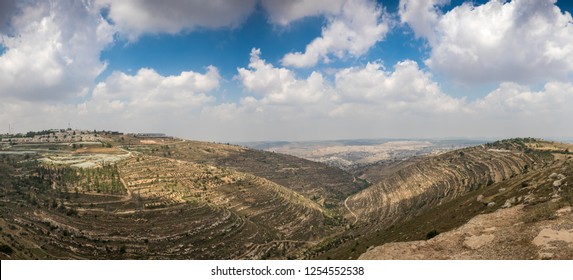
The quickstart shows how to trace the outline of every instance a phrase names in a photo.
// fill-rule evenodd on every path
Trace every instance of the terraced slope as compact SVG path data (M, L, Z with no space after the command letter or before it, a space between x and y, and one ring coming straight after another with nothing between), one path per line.
M402 239L385 239L389 241L403 241L401 242L390 242L378 247L372 247L360 256L361 259L573 259L573 161L569 154L555 154L557 159L545 168L535 170L492 185L481 190L467 194L454 201L439 206L391 230L394 234L418 231L419 237L433 230L439 235L428 240ZM473 217L468 222L453 228L446 226L449 220L459 219L455 216ZM387 237L393 234L389 232Z
M294 239L312 241L314 237L328 233L329 228L325 223L333 223L336 217L324 210L320 205L289 189L268 180L246 173L238 172L225 168L219 168L211 165L190 163L185 161L156 157L145 156L131 159L120 164L119 168L128 190L140 203L140 208L149 209L167 207L192 201L227 209L269 229L275 234L277 239L286 240Z
M349 209L354 215L350 214L346 218L351 219L355 215L359 221L366 222L375 222L390 225L397 217L412 216L462 195L470 191L505 180L514 176L543 165L544 161L540 156L532 152L526 152L518 146L506 148L496 145L483 145L445 153L441 155L409 160L394 165L381 172L366 170L363 176L366 180L378 181L374 185L348 198L346 203Z
M165 157L144 155L135 152L126 159L103 167L83 169L71 167L65 164L48 165L31 157L18 156L6 158L1 164L8 167L1 174L3 182L0 221L2 232L0 243L7 244L16 251L10 258L104 258L231 259L287 258L301 258L305 250L327 237L335 234L344 228L344 220L340 214L286 187L264 178L230 168Z
M461 150L463 157L459 151L438 156L439 160L428 158L421 158L403 162L391 172L387 172L372 188L379 188L386 180L395 176L407 174L410 168L422 168L418 165L433 162L436 166L445 159L459 163L451 168L467 166L460 160L476 153L487 156L483 159L488 164L501 163L506 166L494 166L494 171L498 170L506 172L491 172L483 162L471 166L482 167L481 172L456 173L460 176L476 176L472 179L467 177L467 182L478 179L474 184L465 185L467 189L460 189L463 185L454 188L450 187L453 181L459 183L464 180L446 181L440 185L442 189L451 188L450 192L438 192L446 195L439 199L431 195L431 190L416 196L405 196L406 200L397 202L391 207L378 211L369 211L356 212L365 215L346 232L335 238L322 243L311 257L320 259L329 258L343 259L356 258L369 249L387 243L420 240L460 227L476 216L491 213L498 209L526 204L524 218L527 224L532 220L540 222L550 219L556 210L573 205L573 193L570 182L573 145L530 139L510 139L483 146ZM507 238L508 244L525 239L527 244L532 240L527 240L534 227L526 225L511 242ZM526 254L516 252L514 257L508 252L493 252L488 256L492 258L520 258ZM536 254L527 253L527 258L539 258ZM433 166L425 165L426 170L434 170ZM415 258L416 251L411 251L411 258ZM444 169L446 175L451 174L450 169ZM436 256L441 253L437 251L429 255ZM371 190L367 189L362 192L372 194ZM400 258L398 250L394 256ZM446 252L442 258L449 258ZM518 236L527 232L528 236ZM529 253L532 249L523 248ZM402 188L398 184L397 191ZM523 163L528 163L527 169Z
M18 258L73 258L103 259L126 258L165 258L169 259L188 258L196 259L213 258L221 259L230 258L238 258L247 251L254 250L252 257L262 254L255 243L274 240L272 236L262 231L258 230L258 226L248 221L227 209L215 207L207 204L191 203L184 207L180 206L157 211L119 214L111 212L82 211L76 218L57 212L43 209L27 212L22 215L8 205L4 205L8 211L2 216L2 222L13 220L12 229L16 232L8 236L19 236L10 240L2 240L20 252L20 256L12 256ZM33 248L28 244L34 244Z
M202 163L247 173L270 180L275 183L288 188L330 209L341 208L343 199L367 186L361 181L357 180L349 173L327 165L287 155L243 148L238 146L192 141L175 141L170 143L162 143L155 145L141 145L135 143L128 147L146 154L171 158L198 163Z
M400 162L376 164L352 174L335 168L286 155L250 150L238 146L171 139L141 139L130 136L109 136L101 146L112 146L104 149L82 149L83 155L73 145L57 145L57 152L49 148L33 153L5 153L0 156L0 258L83 259L148 258L169 259L356 258L369 247L394 242L424 239L428 233L452 230L478 215L491 213L499 208L522 204L528 211L524 223L530 219L540 223L551 217L546 215L571 204L571 154L572 146L530 139L514 139L432 156L414 158ZM112 150L115 154L105 157L97 156ZM86 164L72 165L80 157ZM41 160L55 155L61 160Z

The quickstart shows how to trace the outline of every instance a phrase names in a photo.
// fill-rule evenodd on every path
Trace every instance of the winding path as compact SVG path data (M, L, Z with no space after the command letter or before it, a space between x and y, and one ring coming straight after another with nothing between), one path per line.
M347 197L344 202L344 204L346 208L355 218L355 220L353 224L356 224L358 221L358 216L351 210L347 204L347 200L351 197Z

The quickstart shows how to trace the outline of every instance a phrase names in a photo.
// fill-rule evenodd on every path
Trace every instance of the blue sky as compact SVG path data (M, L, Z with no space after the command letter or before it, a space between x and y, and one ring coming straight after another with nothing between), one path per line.
M316 37L320 36L321 28L326 20L324 14L304 18L291 23L287 26L280 26L269 24L268 16L259 4L250 16L236 28L202 29L192 32L188 31L176 34L160 34L144 35L135 42L130 43L124 38L120 38L110 47L102 51L100 58L110 63L106 70L100 75L99 79L105 78L113 71L133 71L142 67L154 68L160 73L166 75L175 75L185 70L194 69L200 70L207 65L211 64L218 67L224 77L230 79L236 74L236 68L241 67L248 64L249 56L238 54L246 54L253 48L260 48L265 50L265 59L274 64L279 64L280 60L285 53L304 50L305 46ZM379 59L390 65L405 59L415 60L423 65L423 58L427 57L428 50L425 46L425 40L414 38L414 34L408 26L396 26L392 31L388 33L386 39L372 46L369 52L361 57L338 62L336 66L340 67L349 66L357 63L371 61ZM399 0L377 2L393 15L398 12ZM457 0L440 7L440 11L445 12L467 1ZM555 4L564 11L570 11L573 4L569 1L560 1ZM488 1L470 1L476 5L485 3Z
M86 129L105 129L138 132L157 131L194 139L222 141L376 138L511 137L521 136L571 138L573 132L564 129L573 115L568 109L573 101L573 26L571 1L535 0L492 1L397 0L391 1L353 0L313 1L244 0L238 1L108 1L9 1L0 3L0 124L0 133L6 131L9 123L21 131L68 126Z

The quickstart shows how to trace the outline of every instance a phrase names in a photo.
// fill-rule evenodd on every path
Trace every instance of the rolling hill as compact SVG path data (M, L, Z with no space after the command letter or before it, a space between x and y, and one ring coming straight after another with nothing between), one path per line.
M424 155L397 161L382 161L350 170L344 170L293 156L230 145L160 137L144 137L119 133L60 131L58 141L48 134L32 140L11 138L3 144L0 154L0 242L2 259L297 259L359 258L391 258L402 243L434 237L429 243L450 242L448 236L460 236L466 222L515 210L523 222L521 231L531 236L549 228L545 223L559 213L565 216L572 202L570 145L534 139L510 139L433 155ZM570 258L569 251L558 254L549 250L540 256L531 242L513 253L464 254L454 251L443 255L430 251L440 246L418 245L428 252L419 258ZM501 233L509 224L499 223ZM81 141L81 135L91 141ZM403 258L418 258L412 254Z

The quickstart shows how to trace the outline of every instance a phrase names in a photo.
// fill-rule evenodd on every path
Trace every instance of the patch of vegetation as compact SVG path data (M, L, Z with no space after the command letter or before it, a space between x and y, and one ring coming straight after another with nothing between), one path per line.
M0 252L4 253L8 255L11 255L13 253L13 249L9 246L5 244L0 244Z
M437 230L434 229L430 231L426 234L426 240L432 239L433 238L440 234L439 233Z

